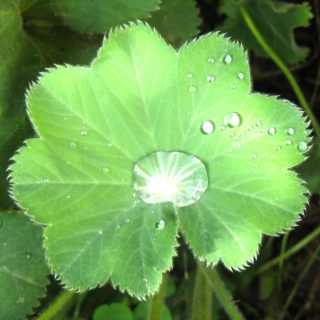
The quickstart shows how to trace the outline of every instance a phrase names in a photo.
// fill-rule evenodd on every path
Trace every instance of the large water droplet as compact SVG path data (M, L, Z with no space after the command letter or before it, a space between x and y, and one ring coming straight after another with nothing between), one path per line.
M272 127L268 129L268 134L271 135L275 135L276 133L276 129L273 127Z
M242 80L243 78L244 80L244 73L240 72L237 74L238 79Z
M240 126L241 122L241 118L239 114L235 112L234 112L227 114L224 119L224 124L231 128L238 127Z
M294 128L290 128L287 130L287 134L290 135L294 135L295 133L295 132Z
M142 200L147 203L156 203L171 202L180 207L188 206L198 201L206 191L208 186L208 177L205 165L195 156L180 152L156 152L148 155L139 160L134 167L133 171L134 185L134 189Z
M157 230L163 230L165 226L165 221L162 219L161 219L157 222L156 222L155 226Z
M232 56L231 55L227 55L225 56L223 61L225 62L223 63L230 64L231 64L233 59L232 60Z
M213 75L209 75L207 78L207 81L211 83L215 81L215 77Z
M213 57L209 57L207 61L208 61L208 63L212 64L216 61L215 60Z
M188 88L189 92L194 93L198 90L197 89L195 86L191 86Z
M201 126L201 130L203 133L209 135L207 134L212 134L214 132L215 128L215 126L213 122L209 120L207 120L203 122Z
M307 150L308 146L306 142L304 141L300 141L297 146L298 150L301 152L303 152Z

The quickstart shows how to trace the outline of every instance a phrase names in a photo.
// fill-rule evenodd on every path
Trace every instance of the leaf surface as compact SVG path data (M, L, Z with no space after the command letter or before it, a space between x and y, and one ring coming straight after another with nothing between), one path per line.
M262 234L274 235L291 228L302 214L306 201L306 189L291 168L302 161L309 144L307 125L298 108L287 101L252 92L247 57L241 46L229 41L219 34L210 34L188 44L177 52L170 47L147 25L140 23L114 30L104 42L98 56L89 67L58 67L48 70L30 90L27 98L29 113L39 138L28 140L15 157L12 167L13 193L18 202L35 220L48 225L45 232L47 256L52 269L68 287L83 290L104 284L110 277L113 284L135 296L142 297L154 293L160 285L162 273L171 267L178 227L199 258L213 264L220 260L229 268L242 268L256 256ZM184 188L188 191L188 183L197 183L197 176L192 181L193 167L185 163L180 167L172 156L181 153L190 154L205 165L209 186L199 200L185 206L171 202L147 203L142 200L133 180L133 170L140 160L158 151L162 158L168 155L168 163L153 161L152 165L160 165L154 170L162 172L153 185L148 187L153 192L178 191L172 180L176 174L185 180Z
M296 42L293 32L297 27L307 27L313 15L309 5L306 1L301 4L295 4L271 0L243 0L241 4L245 6L251 18L259 31L264 38L281 59L288 64L297 64L305 59L310 49L299 46ZM251 49L260 56L266 57L266 53L257 41L247 26L241 15L240 9L240 1L236 0L223 0L221 8L221 12L228 16L220 29L228 34L234 39L241 41L246 48Z
M32 308L36 306L39 300L45 293L45 289L48 282L47 276L49 272L45 261L44 252L42 245L42 228L32 223L28 217L19 213L7 212L0 212L0 285L1 289L0 298L0 319L24 319L32 312Z

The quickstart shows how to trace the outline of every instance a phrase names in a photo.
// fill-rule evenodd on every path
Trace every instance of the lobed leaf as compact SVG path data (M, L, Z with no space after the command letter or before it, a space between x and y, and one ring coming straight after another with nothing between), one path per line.
M259 31L264 38L281 59L288 64L297 64L303 61L308 56L309 49L301 46L297 44L293 33L296 28L301 27L307 27L310 21L313 16L309 5L306 1L300 4L295 4L274 0L259 0L261 1L249 0L240 1L238 0L222 0L221 12L228 16L220 29L225 32L233 38L241 41L246 48L251 49L260 56L266 57L266 53L257 41L247 26L241 15L240 8L240 3L245 6Z
M48 282L47 276L49 272L45 261L44 252L42 245L42 228L32 223L26 216L19 213L9 212L0 212L0 285L1 289L0 294L0 319L24 319L32 312L32 308L36 306L39 300L45 293L45 289Z
M175 252L177 229L185 236L196 256L212 264L222 261L228 268L241 269L256 257L262 234L274 235L289 229L296 223L306 204L306 189L291 168L302 162L310 140L306 122L298 108L285 100L252 92L247 56L239 44L231 42L219 34L210 34L186 45L177 52L169 46L147 25L139 23L116 29L105 41L96 59L87 67L58 66L42 74L37 84L33 85L27 96L29 115L40 138L28 140L14 158L15 163L11 166L14 196L22 207L37 221L46 224L45 237L46 252L52 270L70 288L83 290L104 284L110 278L113 284L135 296L143 297L154 293L160 285L162 273L171 268L172 258ZM147 169L162 173L153 185L145 187L154 192L178 191L172 177L187 179L183 187L190 192L186 186L198 183L199 177L193 177L195 169L184 162L175 162L173 155L187 153L205 165L209 186L198 202L191 193L193 205L183 205L173 202L145 203L135 186L133 171L138 161L160 151L162 156ZM162 162L166 154L169 162ZM146 179L152 181L152 173Z

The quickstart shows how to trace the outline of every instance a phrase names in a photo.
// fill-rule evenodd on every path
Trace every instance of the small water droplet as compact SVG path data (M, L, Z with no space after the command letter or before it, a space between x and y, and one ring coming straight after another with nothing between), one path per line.
M231 64L233 59L232 60L232 56L231 55L227 55L223 58L225 59L223 60L225 64Z
M25 300L24 297L19 297L16 301L17 304L24 304Z
M102 229L101 231L100 229L98 232L99 235L102 235L103 233Z
M66 194L66 198L69 199L72 197L68 194L67 196Z
M112 143L108 143L107 145L108 147L112 147L114 145Z
M208 63L212 64L216 61L215 60L213 57L209 57L207 61L208 61Z
M271 135L275 135L276 133L276 129L273 127L272 127L268 129L268 134Z
M85 130L81 130L80 133L81 136L86 136L87 135L87 131Z
M215 81L215 76L211 75L210 74L207 78L207 81L211 83Z
M236 89L236 87L237 86L233 85L231 87L232 90Z
M226 127L225 126L221 126L219 130L223 132L224 130L225 132Z
M103 173L109 173L110 171L110 169L106 167L102 167L104 168L102 169Z
M202 123L201 128L202 133L206 134L207 135L212 134L214 132L215 128L215 126L213 122L209 120L207 120Z
M146 278L144 278L143 281L146 286L148 282L148 279Z
M88 121L87 119L82 119L82 123L83 125L87 125Z
M120 229L120 225L118 223L115 227L116 230L119 230Z
M235 144L235 148L240 148L241 145L240 142L236 142Z
M257 157L257 155L255 154L251 154L251 156L249 156L253 159L256 159Z
M303 152L307 150L308 146L306 142L304 141L300 141L297 146L298 150L301 152Z
M188 80L189 79L192 79L193 77L193 75L190 71L187 75Z
M255 124L257 127L261 126L262 125L262 121L258 120L257 120Z
M283 148L281 146L277 146L275 149L277 150L275 151L279 151Z
M292 143L292 141L290 140L286 140L285 143L287 145L291 145Z
M47 184L49 181L48 177L47 179L46 177L43 181L43 183Z
M190 86L188 89L190 93L195 93L197 90L198 89L194 86Z
M28 252L26 253L26 257L29 261L30 260L32 255L30 254L32 253Z
M239 127L241 123L241 118L239 114L235 112L234 112L227 114L224 119L224 124L231 128Z
M290 135L294 135L295 134L295 130L293 128L289 128L287 131L287 134Z
M75 149L77 146L75 142L70 142L70 147L73 149Z
M234 137L234 133L232 131L229 135L229 137Z
M125 220L126 223L129 223L130 221L129 217L128 219L127 217Z
M253 126L251 125L249 125L247 129L248 131L252 131L253 130Z
M237 74L238 79L242 80L243 78L244 80L244 73L240 72Z
M83 149L85 151L89 150L88 149L88 146L84 146Z
M165 221L162 219L160 219L155 225L156 229L159 230L163 230L165 226Z

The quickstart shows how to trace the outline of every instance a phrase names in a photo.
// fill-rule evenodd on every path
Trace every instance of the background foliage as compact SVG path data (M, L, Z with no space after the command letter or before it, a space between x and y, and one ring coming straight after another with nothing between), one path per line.
M221 30L234 39L241 41L250 51L254 89L271 94L278 94L303 106L302 92L313 116L313 130L317 134L317 122L319 118L320 40L319 5L317 0L306 2L301 1L249 0L238 1L234 0L142 1L109 1L107 6L103 0L79 1L2 0L0 4L0 69L0 208L4 217L0 235L1 255L4 256L6 244L18 252L27 252L34 256L42 253L39 238L41 227L33 224L19 213L13 214L7 221L8 210L20 211L9 197L7 169L14 152L25 139L33 136L33 131L26 115L24 97L29 84L36 79L39 72L56 63L85 64L89 63L100 46L104 34L117 24L137 19L144 19L157 28L167 41L178 47L193 36L215 30ZM218 268L218 273L210 274L197 272L194 260L182 239L178 257L174 260L174 269L167 278L158 296L147 302L140 302L118 292L107 286L79 295L63 291L59 283L51 277L46 296L33 312L41 318L74 319L100 318L98 314L112 312L109 308L122 308L117 313L124 319L138 319L151 318L166 301L166 307L162 308L162 319L204 319L203 314L223 319L226 311L232 319L240 315L227 303L231 293L247 319L267 318L298 319L315 318L320 312L320 306L317 298L320 292L319 255L320 159L319 136L309 158L299 170L313 192L305 217L297 229L288 236L265 240L261 249L261 254L256 264L243 273L230 273ZM7 233L12 219L12 225L20 225L19 232L33 227L39 230L29 232L30 250L25 240L19 241L25 245L21 249L12 229L9 237ZM46 267L38 263L31 277L42 279L37 297L43 296L45 285L44 277L48 273ZM1 303L21 304L21 289L25 294L29 289L18 283L19 289L14 297L6 295L6 299L0 299ZM14 317L23 319L38 302L24 300L25 308L15 308L19 312ZM286 79L288 75L287 69L296 78L301 89L300 95ZM6 269L2 259L0 272L1 294L3 294ZM101 309L100 305L112 303L122 304ZM258 37L248 22L248 16L258 32ZM262 44L261 37L268 44L269 50ZM283 68L279 61L287 67Z

